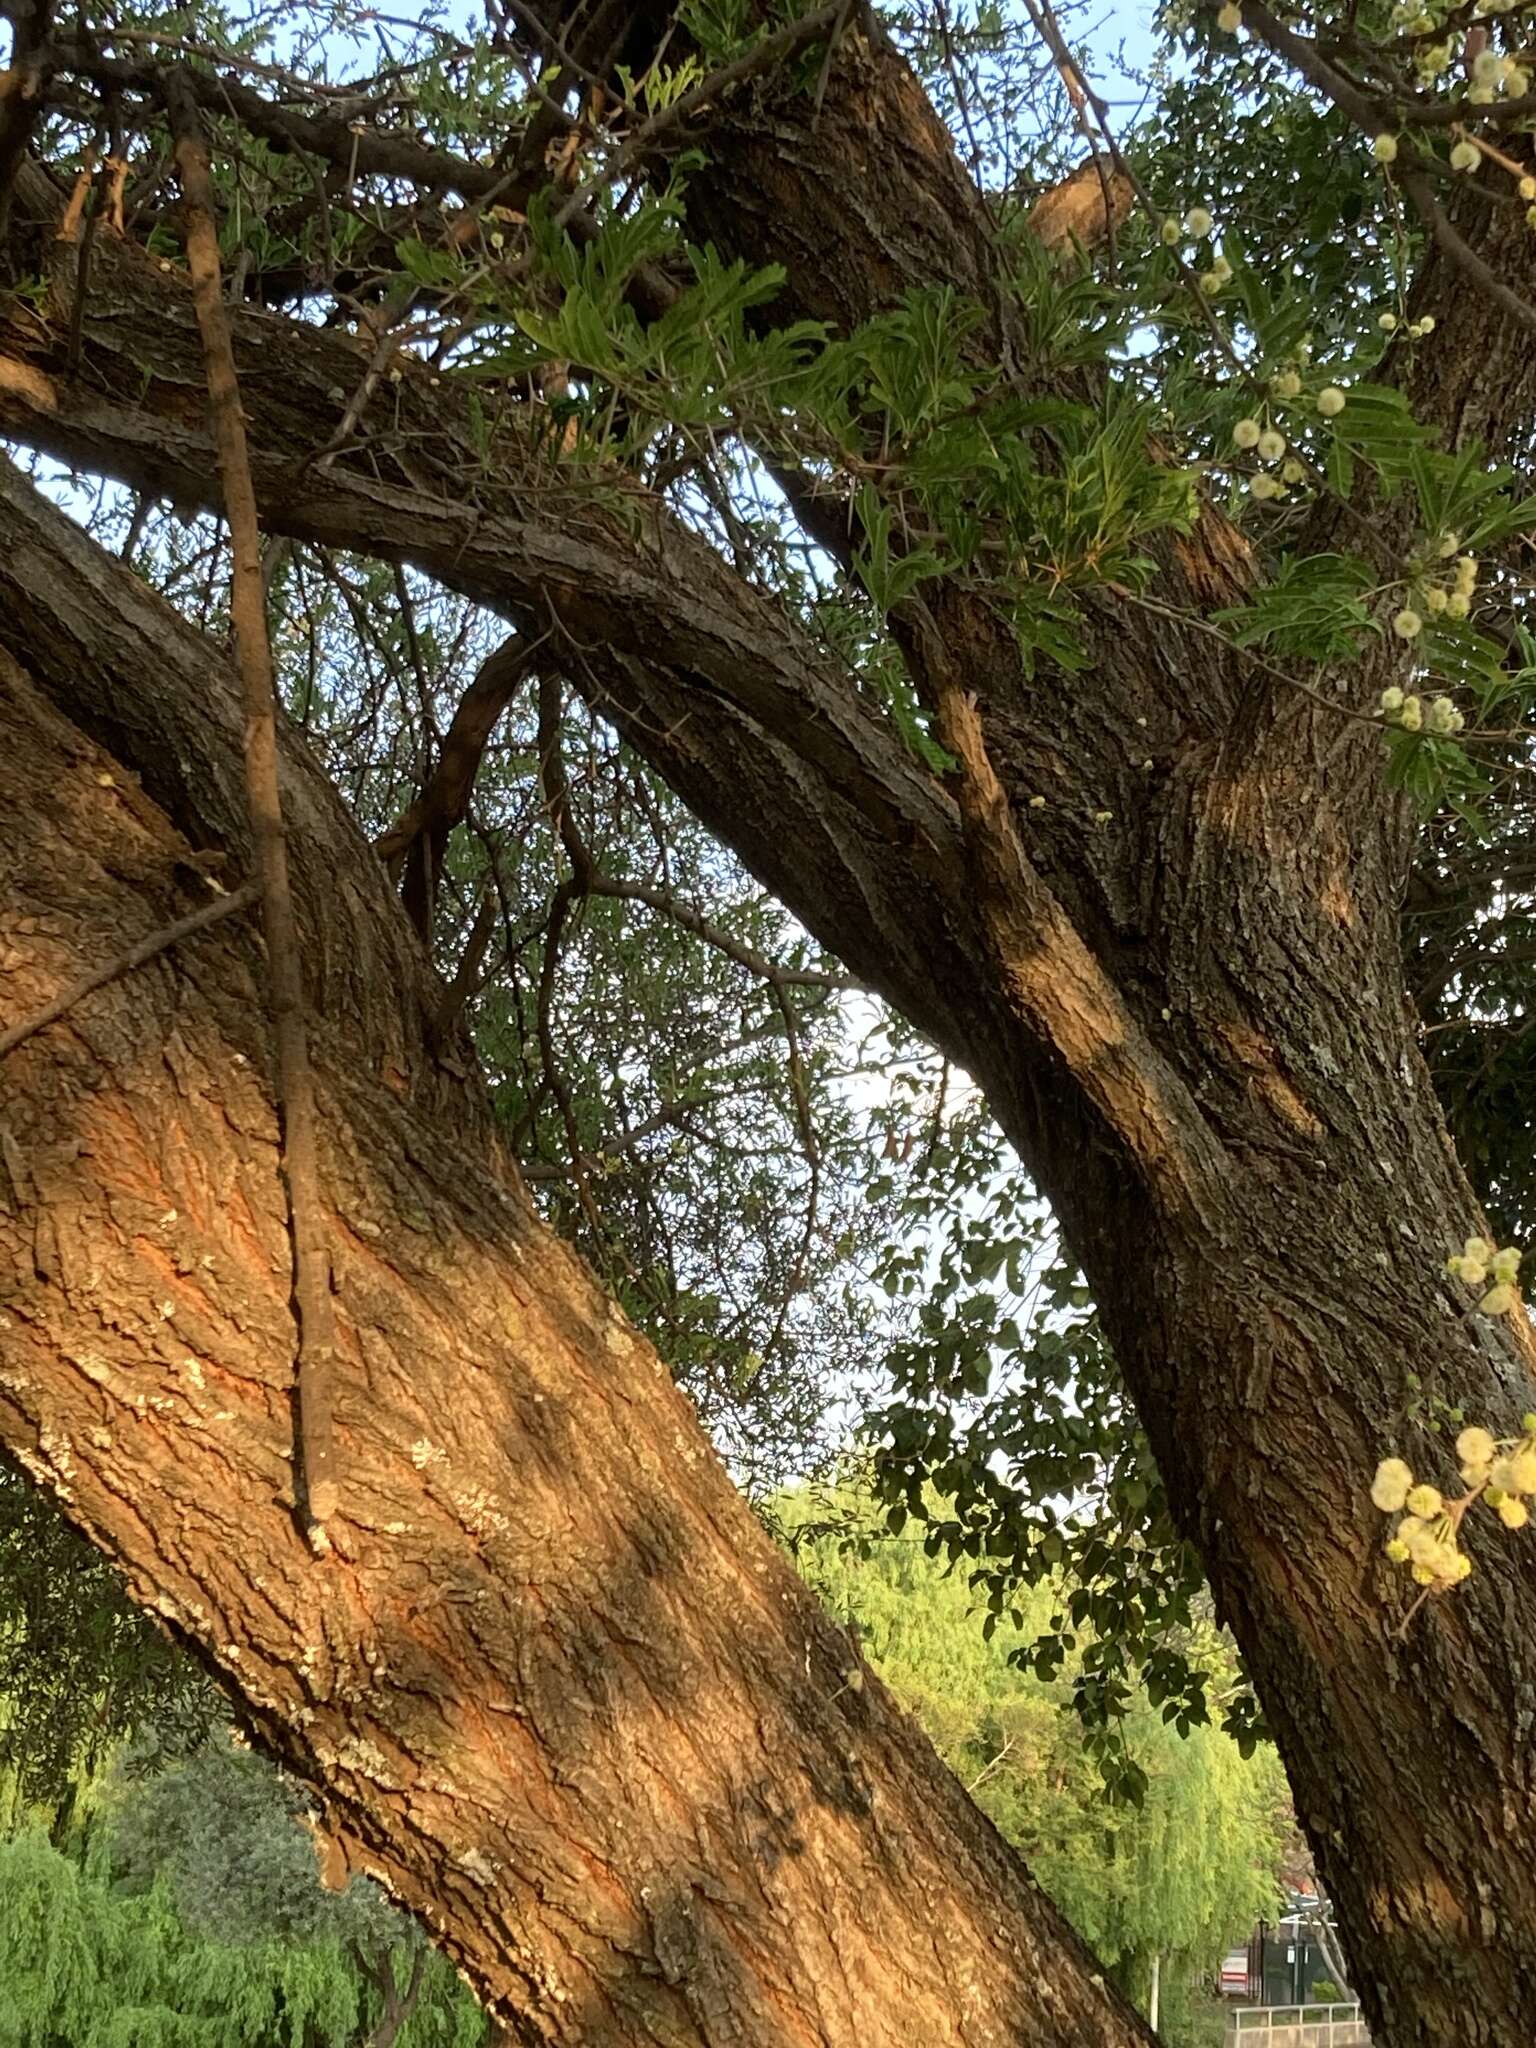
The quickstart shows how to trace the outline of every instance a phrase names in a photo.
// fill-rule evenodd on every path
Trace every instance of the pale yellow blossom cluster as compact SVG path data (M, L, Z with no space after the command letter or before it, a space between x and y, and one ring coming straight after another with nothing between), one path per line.
M1209 209L1202 205L1192 205L1181 218L1170 216L1161 223L1161 239L1166 246L1172 247L1189 237L1201 243L1213 234L1214 221ZM1198 275L1198 286L1204 296L1216 297L1232 279L1233 271L1229 260L1219 251L1212 256L1209 268Z
M1520 1437L1501 1439L1479 1424L1462 1427L1454 1444L1465 1493L1447 1500L1435 1485L1419 1480L1404 1459L1389 1456L1379 1464L1371 1486L1371 1501L1383 1513L1400 1516L1384 1548L1389 1560L1406 1566L1422 1597L1458 1585L1473 1570L1472 1559L1459 1545L1461 1526L1467 1511L1481 1499L1509 1530L1523 1528L1531 1518L1527 1502L1536 1497L1536 1414L1522 1416ZM1487 1314L1507 1314L1517 1305L1516 1282L1521 1254L1513 1247L1501 1249L1476 1235L1445 1263L1449 1275L1485 1291L1478 1305Z
M1306 390L1305 372L1311 355L1310 336L1301 341L1293 359L1272 372L1268 379L1269 398L1257 410L1238 419L1232 429L1232 443L1241 452L1251 454L1270 467L1247 479L1248 496L1259 503L1286 499L1290 488L1307 480L1307 466L1290 447L1286 434L1270 415L1271 404L1289 405L1305 398ZM1346 393L1336 385L1327 384L1316 390L1310 401L1319 416L1332 421L1347 405Z
M1390 1457L1379 1464L1371 1489L1372 1503L1383 1512L1401 1515L1384 1549L1389 1560L1406 1565L1414 1582L1426 1590L1449 1588L1463 1581L1473 1569L1471 1557L1459 1546L1459 1531L1466 1511L1481 1498L1511 1531L1524 1527L1531 1518L1527 1500L1536 1496L1536 1413L1522 1417L1522 1437L1501 1441L1481 1426L1468 1426L1459 1433L1455 1443L1466 1493L1447 1501L1435 1486L1417 1480L1404 1460Z
M1486 1289L1477 1305L1483 1312L1492 1315L1509 1314L1519 1302L1516 1286L1522 1254L1514 1247L1499 1248L1483 1237L1473 1236L1466 1240L1462 1252L1448 1257L1445 1269L1448 1275L1475 1289Z
M1379 1465L1371 1489L1372 1502L1383 1512L1402 1514L1385 1548L1391 1561L1406 1564L1415 1583L1425 1588L1454 1586L1470 1574L1473 1560L1458 1547L1457 1536L1460 1517L1455 1502L1448 1508L1437 1488L1415 1480L1412 1469L1400 1458L1388 1458Z
M1456 533L1440 534L1418 554L1408 602L1393 616L1392 627L1397 637L1411 642L1423 628L1426 615L1460 620L1469 616L1478 580L1478 563L1473 555L1458 552L1462 543ZM1430 729L1456 732L1462 725L1458 713L1455 723ZM1383 692L1382 709L1385 714L1390 710ZM1454 570L1441 567L1455 558ZM1404 701L1399 694L1398 709ZM1394 722L1409 723L1400 717Z
M1444 696L1434 697L1427 709L1420 697L1397 686L1389 686L1380 693L1379 706L1384 721L1410 733L1425 731L1438 736L1454 736L1464 728L1465 719L1452 700ZM1416 613L1404 610L1394 621L1394 627L1401 637L1412 638L1420 630L1422 622Z

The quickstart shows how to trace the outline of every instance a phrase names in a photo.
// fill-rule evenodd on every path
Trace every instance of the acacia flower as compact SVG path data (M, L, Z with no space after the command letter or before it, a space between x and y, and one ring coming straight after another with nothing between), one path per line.
M1225 33L1234 34L1238 32L1242 25L1241 7L1233 0L1229 0L1217 11L1216 24Z
M1271 388L1277 396L1283 400L1292 400L1300 394L1302 383L1299 373L1293 368L1288 367L1275 374L1270 380Z
M1213 225L1213 217L1206 207L1196 205L1188 209L1184 218L1184 225L1190 234L1198 239L1209 236Z
M1498 1283L1483 1296L1478 1305L1481 1311L1490 1315L1508 1314L1515 1306L1518 1298L1513 1287L1505 1283Z
M1371 1500L1383 1512L1393 1513L1403 1508L1414 1483L1411 1469L1402 1459L1388 1458L1379 1463L1371 1488Z
M1498 1503L1496 1510L1502 1523L1508 1528L1517 1529L1526 1525L1529 1519L1529 1511L1524 1500L1507 1498Z
M1287 444L1284 435L1271 426L1261 433L1258 439L1257 448L1259 455L1267 461L1276 461L1285 454Z
M1496 1440L1486 1428L1472 1425L1463 1429L1456 1438L1455 1447L1458 1458L1464 1463L1481 1464L1491 1463L1496 1451Z
M1405 607L1396 614L1392 621L1392 629L1397 636L1405 640L1412 640L1421 632L1423 621L1419 613L1410 607Z
M1260 442L1263 430L1259 421L1251 416L1238 419L1233 428L1232 437L1235 445L1242 450L1252 449Z
M1326 386L1318 393L1316 403L1318 412L1323 416L1329 418L1335 417L1344 409L1346 401L1344 392L1336 386Z
M1396 160L1399 148L1397 137L1389 133L1384 132L1375 136L1372 143L1372 154L1379 163L1389 164Z
M1476 170L1481 160L1481 152L1477 144L1468 138L1464 138L1453 146L1449 157L1450 169L1462 173L1469 173Z
M1405 699L1405 694L1402 688L1394 685L1386 688L1380 693L1379 708L1384 715L1392 716L1401 710ZM1459 1260L1457 1264L1459 1272Z
M1426 1483L1420 1483L1412 1488L1407 1495L1405 1503L1408 1513L1426 1523L1443 1512L1443 1500L1437 1489Z

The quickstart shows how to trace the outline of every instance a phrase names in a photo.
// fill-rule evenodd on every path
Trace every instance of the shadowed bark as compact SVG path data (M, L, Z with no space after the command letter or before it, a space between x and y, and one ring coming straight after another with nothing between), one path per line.
M0 1439L119 1565L133 1594L204 1655L262 1739L317 1786L350 1863L381 1877L428 1925L517 2041L544 2044L943 2048L1130 2048L1151 2038L753 1520L660 1360L532 1212L497 1144L467 1046L440 1068L427 1049L439 992L380 865L301 746L285 735L281 770L306 958L336 1300L338 1504L330 1559L311 1556L294 1517L287 1225L269 1074L262 957L250 919L229 919L91 996L9 1056L0 1155ZM156 928L207 891L192 855L215 848L247 870L237 684L216 651L7 470L1 471L0 952L7 1015L34 1007L128 935Z

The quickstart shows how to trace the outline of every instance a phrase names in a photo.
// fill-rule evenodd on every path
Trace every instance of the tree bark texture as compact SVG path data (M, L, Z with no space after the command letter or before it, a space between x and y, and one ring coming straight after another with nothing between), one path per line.
M497 1146L465 1045L437 1062L427 1041L438 991L380 865L301 746L285 738L281 769L307 963L336 1294L340 1502L330 1559L311 1555L293 1513L289 1268L260 943L252 917L227 921L91 996L9 1056L0 1138L0 1439L119 1565L133 1594L206 1658L261 1738L320 1788L330 1829L423 1918L518 2042L716 2048L790 2043L1128 2048L1151 2039L920 1734L851 1652L735 1492L663 1364L533 1213ZM7 468L1 475L0 962L8 1018L205 895L209 854L247 871L238 687L222 656Z
M934 707L975 696L976 771L963 788L931 781L836 664L633 486L566 486L505 417L488 458L473 447L462 402L415 364L365 416L363 439L316 472L365 362L347 341L252 311L235 319L258 496L269 528L410 561L522 623L556 626L570 677L826 945L975 1074L1083 1261L1179 1517L1253 1669L1381 2048L1526 2048L1536 2012L1536 1582L1526 1549L1490 1524L1473 1538L1474 1578L1395 1638L1402 1593L1378 1555L1383 1525L1364 1497L1371 1469L1388 1449L1449 1480L1449 1453L1411 1419L1415 1383L1501 1433L1535 1402L1527 1325L1471 1317L1440 1265L1480 1218L1435 1104L1405 999L1397 929L1408 823L1382 785L1379 737L1246 668L1216 641L1105 589L1086 598L1093 664L1083 676L1027 675L986 597L941 580L892 622L918 691ZM916 285L950 283L989 312L975 344L1027 383L1038 371L999 283L995 240L932 108L893 52L845 35L820 103L757 83L716 114L691 226L731 254L787 266L774 319L813 315L845 331ZM0 420L38 446L202 506L213 502L189 302L180 277L99 236L72 372L69 259L53 256L54 309L3 313ZM1426 417L1499 441L1532 400L1530 351L1431 257L1412 300L1440 323L1404 374ZM1239 600L1251 574L1241 537L1210 512L1192 536L1160 549L1159 601L1199 611ZM1385 654L1337 685L1365 705L1385 678ZM1355 539L1324 506L1315 544Z

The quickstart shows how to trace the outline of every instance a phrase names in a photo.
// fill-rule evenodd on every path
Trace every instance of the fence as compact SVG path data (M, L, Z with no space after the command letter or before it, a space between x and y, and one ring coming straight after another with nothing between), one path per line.
M1370 2048L1369 2036L1360 2015L1359 2002L1268 2007L1241 2007L1229 2010L1225 2048Z

